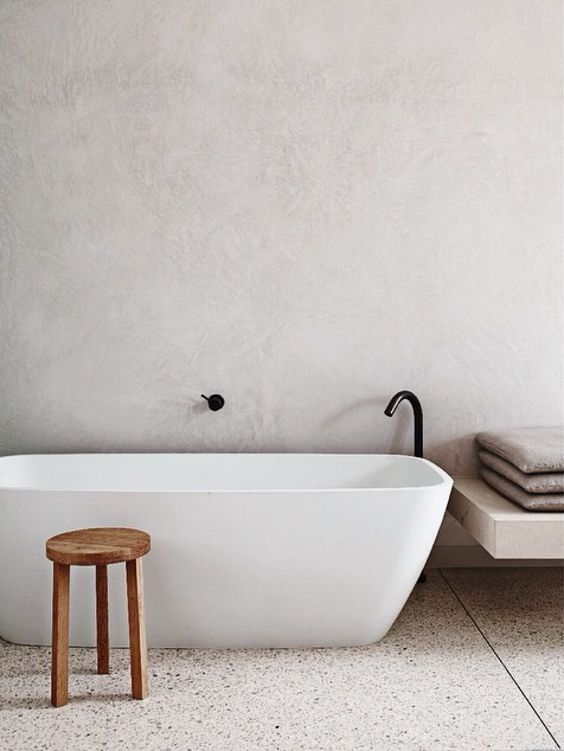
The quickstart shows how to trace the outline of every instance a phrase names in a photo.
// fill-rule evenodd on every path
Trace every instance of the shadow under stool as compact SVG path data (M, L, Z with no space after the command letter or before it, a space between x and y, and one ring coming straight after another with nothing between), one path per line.
M65 705L68 700L68 658L69 622L70 566L96 566L96 610L97 674L109 674L108 588L107 565L125 562L126 570L132 697L136 699L144 699L148 696L147 655L144 614L142 566L141 558L150 550L150 536L143 531L125 528L90 528L61 533L46 541L46 557L53 562L52 658L51 683L51 702L56 708Z

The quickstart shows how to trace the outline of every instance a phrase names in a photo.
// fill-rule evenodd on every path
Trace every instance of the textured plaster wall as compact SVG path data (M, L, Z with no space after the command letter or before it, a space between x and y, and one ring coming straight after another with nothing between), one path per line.
M1 372L0 447L1 453L92 450L409 451L411 434L408 406L392 421L381 413L387 399L397 388L412 387L424 401L427 455L455 474L475 471L471 437L478 429L558 423L562 416L561 87L561 0L307 0L276 2L233 0L4 0L0 5ZM215 415L202 407L200 392L223 392L228 406Z

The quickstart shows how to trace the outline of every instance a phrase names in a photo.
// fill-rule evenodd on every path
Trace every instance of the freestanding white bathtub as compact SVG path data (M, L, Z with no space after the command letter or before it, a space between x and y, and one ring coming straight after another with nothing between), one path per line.
M128 526L146 530L152 536L152 550L144 560L148 645L162 647L285 647L362 645L384 637L406 601L427 558L444 514L453 480L442 470L426 460L406 456L370 455L242 454L94 454L86 455L29 455L0 458L0 637L16 643L48 645L50 639L51 567L44 554L45 539L62 531L95 526ZM71 568L71 644L94 646L94 568ZM114 646L128 645L123 565L110 566L110 637Z

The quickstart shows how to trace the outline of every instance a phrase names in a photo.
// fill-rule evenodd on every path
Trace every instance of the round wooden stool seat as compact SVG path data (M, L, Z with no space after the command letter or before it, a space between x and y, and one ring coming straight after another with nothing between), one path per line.
M150 551L150 535L140 530L125 528L88 528L66 532L52 537L46 542L46 555L51 561L65 565L104 565L131 561L143 556Z

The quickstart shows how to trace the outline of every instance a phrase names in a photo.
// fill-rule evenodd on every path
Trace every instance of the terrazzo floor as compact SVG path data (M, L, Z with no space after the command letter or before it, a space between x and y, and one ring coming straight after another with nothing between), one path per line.
M206 651L186 650L149 650L150 699L140 702L129 699L128 650L112 650L112 675L96 676L94 650L71 649L70 703L57 710L49 705L50 649L0 643L0 751L99 751L208 751L292 751L305 750L342 751L479 751L483 749L532 751L557 748L564 743L563 570L555 568L513 569L453 569L429 571L427 584L417 586L392 630L383 641L368 647L343 649Z

